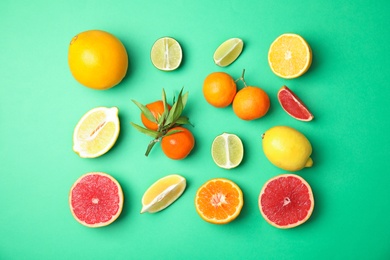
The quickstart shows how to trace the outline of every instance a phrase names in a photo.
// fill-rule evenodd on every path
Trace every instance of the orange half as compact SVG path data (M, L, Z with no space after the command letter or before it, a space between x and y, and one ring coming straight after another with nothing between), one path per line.
M243 194L238 185L228 179L220 178L212 179L203 184L198 190L195 197L195 205L197 213L199 214L201 218L210 223L217 224L225 224L230 222L237 218L241 211L244 202L243 199Z

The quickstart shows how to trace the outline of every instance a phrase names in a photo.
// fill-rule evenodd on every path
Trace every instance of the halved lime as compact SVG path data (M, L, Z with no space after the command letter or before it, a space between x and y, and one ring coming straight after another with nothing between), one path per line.
M213 57L215 64L219 66L224 67L229 65L235 61L238 58L242 51L244 45L242 40L238 38L231 38L221 44L216 50Z
M165 71L171 71L176 69L180 66L182 59L182 50L180 44L174 39L170 37L162 37L156 41L152 47L151 52L151 60L154 66L159 69Z
M237 167L241 162L243 158L244 152L243 145L241 139L237 135L233 134L223 133L215 138L212 144L211 152L214 162L220 167L225 169L229 169Z

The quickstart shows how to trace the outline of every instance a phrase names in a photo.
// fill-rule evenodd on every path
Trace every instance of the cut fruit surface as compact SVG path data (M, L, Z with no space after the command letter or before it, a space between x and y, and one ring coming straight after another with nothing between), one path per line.
M283 86L278 92L277 94L278 100L284 111L292 117L298 120L303 121L311 121L314 117L311 112L310 112L306 106L298 96L286 86Z
M170 37L164 37L157 40L152 47L151 52L151 60L154 66L159 69L165 71L171 71L176 69L180 66L182 59L182 50L180 44L174 39Z
M120 125L118 115L118 109L115 107L110 108L104 107L97 107L87 112L79 121L74 130L73 139L73 149L81 158L94 158L102 155L109 151L115 143L118 137L120 130Z
M75 182L71 188L69 196L69 204L71 212L75 219L80 223L88 227L100 227L108 225L115 221L121 213L123 205L123 193L120 184L111 176L105 173L99 172L91 172L82 176Z
M235 61L239 56L241 53L243 49L243 45L244 45L242 40L238 38L232 38L222 43L216 50L213 57L215 64L221 67L225 67L229 65Z
M158 180L147 189L142 198L142 206L141 213L147 212L154 213L160 211L164 209L170 205L180 197L184 191L186 187L186 180L184 177L174 174L176 175L169 175Z
M296 78L304 74L309 68L311 64L312 60L312 53L310 47L306 41L300 36L296 34L288 33L280 36L271 44L268 54L268 61L271 69L276 75L287 79Z
M224 133L216 137L213 141L211 151L212 157L215 163L220 167L225 169L229 169L237 167L241 162L243 158L244 152L243 144L241 140L238 136L233 134Z
M195 197L195 205L197 213L199 214L201 218L210 223L217 224L225 224L230 222L237 218L240 213L244 203L242 192L238 185L228 179L220 178L212 179L203 184L198 190Z
M259 205L260 211L265 220L272 225L278 228L292 228L302 224L310 218L314 208L314 199L311 187L302 177L292 174L283 174L270 179L266 182L261 191L259 197Z

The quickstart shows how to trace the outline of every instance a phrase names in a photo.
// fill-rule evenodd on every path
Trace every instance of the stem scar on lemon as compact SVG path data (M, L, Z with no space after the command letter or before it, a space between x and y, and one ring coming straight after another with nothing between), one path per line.
M157 124L157 130L150 129L131 122L131 124L136 130L153 138L150 142L145 153L145 156L148 156L150 152L156 143L160 142L165 137L167 137L183 131L182 129L177 127L187 124L191 124L188 117L181 115L186 105L188 98L188 91L183 95L183 88L182 88L176 100L174 96L172 107L167 103L165 89L162 90L162 101L164 109L162 113L157 114L156 116L150 111L148 107L142 104L135 100L132 100L135 104L141 111L141 113L145 118L154 123ZM192 150L193 144L188 146L190 150L187 154ZM194 141L192 138L192 144Z

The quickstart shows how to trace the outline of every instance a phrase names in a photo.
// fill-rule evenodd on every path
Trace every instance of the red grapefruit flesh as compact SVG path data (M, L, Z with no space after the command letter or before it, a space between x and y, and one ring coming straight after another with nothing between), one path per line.
M283 86L278 92L277 96L280 104L287 114L298 120L305 121L311 121L314 117L312 114L298 96L286 86Z
M293 174L283 174L270 179L266 182L261 191L259 197L259 205L260 211L265 220L272 225L278 228L286 229L295 227L302 224L307 221L310 217L314 208L314 197L310 185L300 176Z
M91 172L82 176L75 182L71 188L69 196L69 202L71 213L78 222L88 227L100 227L108 225L115 221L119 216L122 210L123 204L123 193L120 184L111 176L105 173L99 172Z

